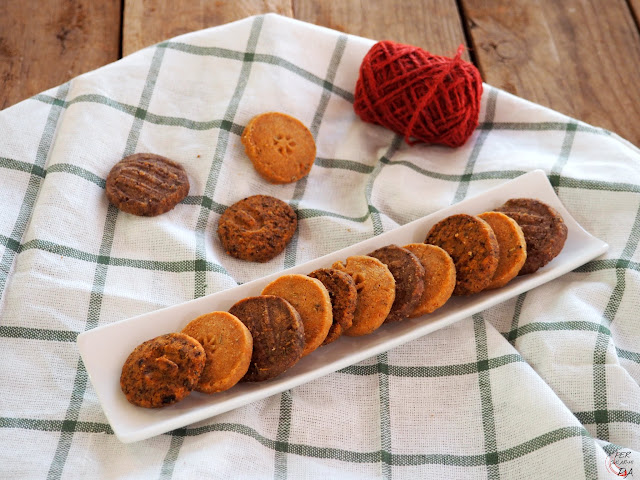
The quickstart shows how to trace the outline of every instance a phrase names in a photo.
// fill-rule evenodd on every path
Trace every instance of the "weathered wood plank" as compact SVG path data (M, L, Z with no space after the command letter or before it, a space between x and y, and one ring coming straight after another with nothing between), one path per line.
M80 74L116 60L119 56L121 7L120 0L71 0L56 2L33 0L2 0L0 4L0 110L42 91L63 83Z
M292 16L291 0L245 0L223 1L180 0L159 2L154 0L125 0L123 28L123 55L127 55L142 48L181 34L238 20L248 16L270 12L278 13L283 15Z
M294 16L298 19L353 34L377 40L391 40L420 47L435 54L450 56L455 54L458 46L465 43L463 28L455 0L369 0L365 2L358 0L326 0L319 2L315 0L293 0Z
M543 0L536 2L524 0L499 0L488 2L481 0L462 0L478 65L486 82L520 96L597 126L614 131L635 144L640 146L640 101L640 34L625 0L612 0L605 2L597 0Z

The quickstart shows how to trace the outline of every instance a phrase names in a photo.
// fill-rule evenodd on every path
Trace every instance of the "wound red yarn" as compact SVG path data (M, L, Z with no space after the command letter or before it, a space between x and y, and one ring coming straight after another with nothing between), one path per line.
M434 55L420 48L388 41L380 41L372 47L362 61L355 91L354 110L363 121L381 125L403 136L409 145L421 142L457 147L465 143L478 125L480 102L483 89L480 73L474 65L460 58L465 48L461 44L454 58Z

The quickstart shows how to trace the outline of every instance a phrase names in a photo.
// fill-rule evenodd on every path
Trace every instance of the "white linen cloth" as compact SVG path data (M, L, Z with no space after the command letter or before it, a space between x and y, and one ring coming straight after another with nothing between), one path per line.
M479 128L461 148L421 145L410 147L389 130L361 122L352 111L353 93L360 63L373 41L270 14L184 35L143 50L0 112L0 445L0 478L441 478L570 479L617 478L610 460L640 476L640 271L640 151L620 137L485 85ZM563 204L587 231L611 245L607 254L551 282L447 328L310 383L185 428L133 444L123 444L112 434L79 356L75 340L82 331L225 289L306 261L392 229L539 167L546 172ZM285 253L264 264L239 261L224 254L216 234L217 220L226 206L257 192L288 201L299 212L299 231ZM134 152L154 152L183 164L191 181L190 195L171 212L154 218L135 217L110 208L104 192L106 174L118 160ZM283 111L307 124L317 141L317 159L308 177L289 185L270 185L255 172L239 140L243 127L254 115L267 111Z

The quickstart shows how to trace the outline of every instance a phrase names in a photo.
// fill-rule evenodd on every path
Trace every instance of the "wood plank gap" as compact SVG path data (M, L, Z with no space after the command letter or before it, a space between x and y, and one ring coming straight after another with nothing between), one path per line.
M626 2L637 29L640 34L640 0L628 0Z
M476 51L475 50L475 46L473 44L473 36L471 35L469 23L470 21L467 16L464 7L462 0L456 0L456 4L465 40L466 49L468 53L470 61L479 69L482 77L482 72L480 69Z
M120 0L120 18L119 33L118 56L119 59L123 57L123 52L124 30L125 8L126 0Z

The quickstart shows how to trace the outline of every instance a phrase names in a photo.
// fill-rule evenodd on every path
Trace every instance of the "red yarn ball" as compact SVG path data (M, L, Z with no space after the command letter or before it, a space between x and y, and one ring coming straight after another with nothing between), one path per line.
M461 59L464 46L460 46L454 59L435 55L420 48L388 41L382 41L375 44L363 59L356 85L354 107L355 112L364 121L384 126L403 136L409 145L421 142L457 147L465 143L478 125L480 102L483 89L480 73L474 65Z

